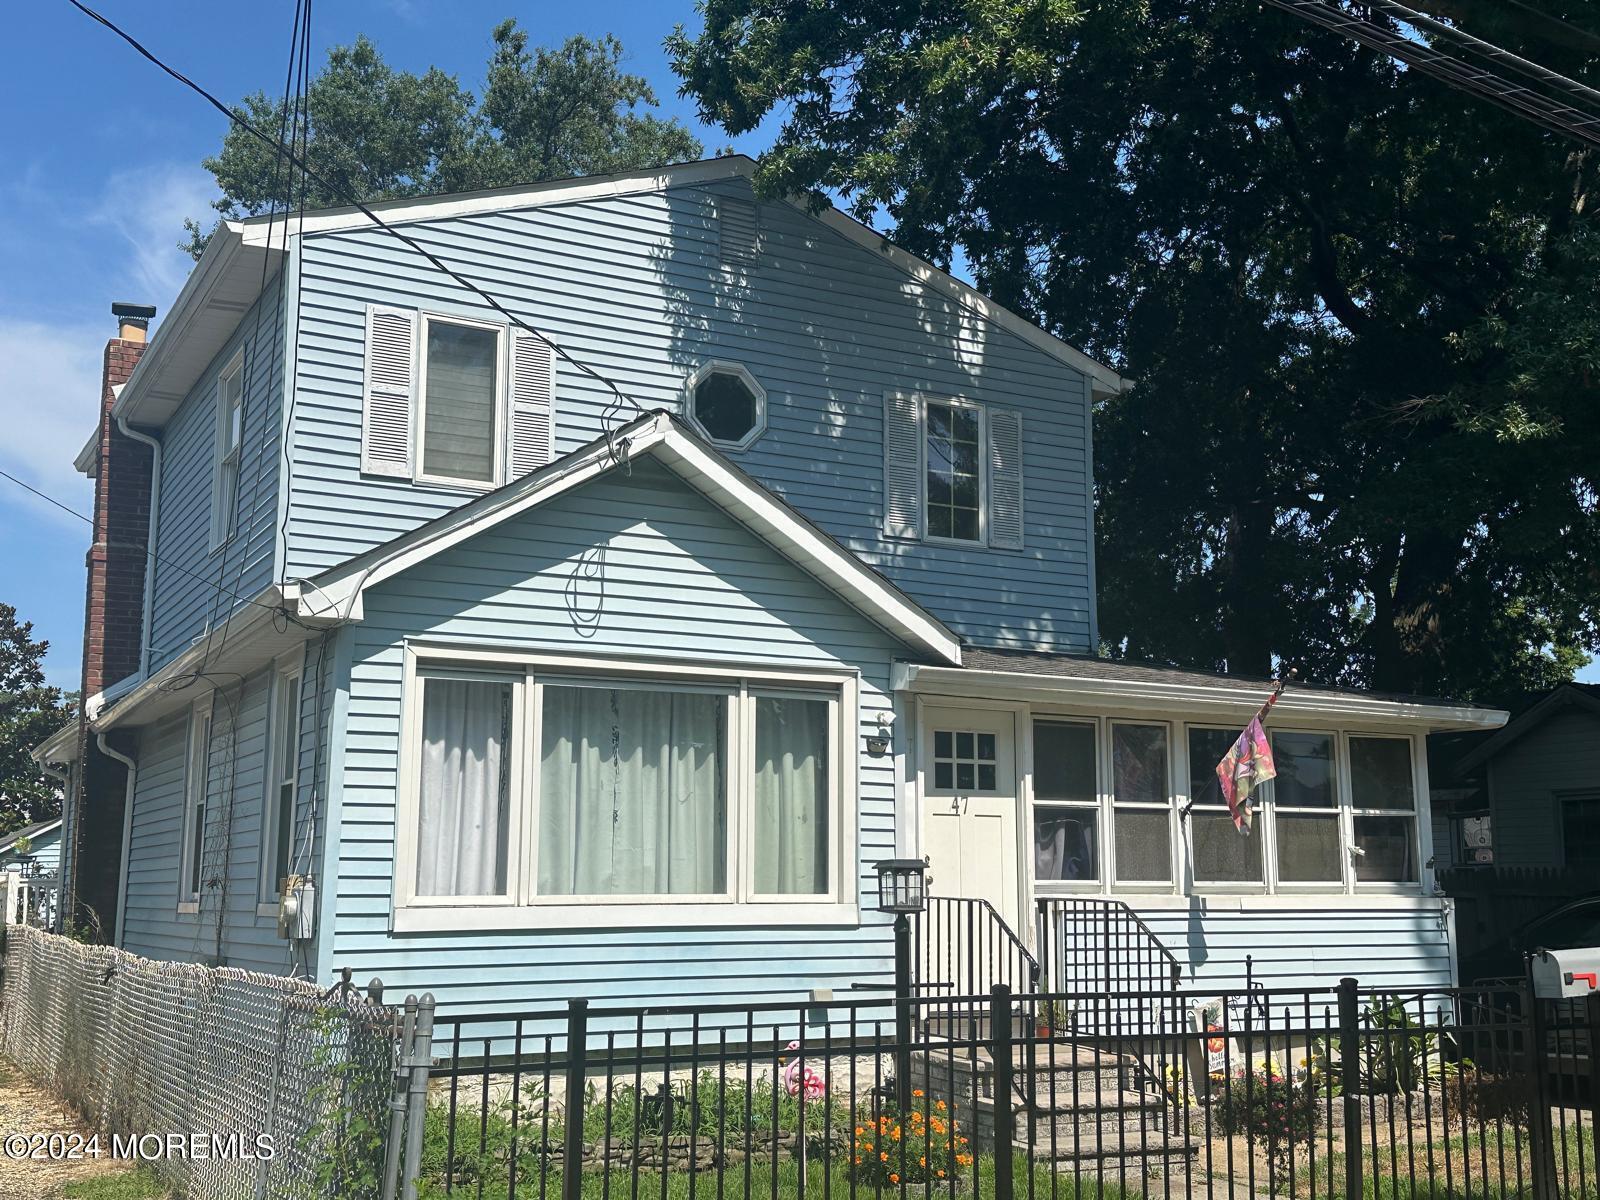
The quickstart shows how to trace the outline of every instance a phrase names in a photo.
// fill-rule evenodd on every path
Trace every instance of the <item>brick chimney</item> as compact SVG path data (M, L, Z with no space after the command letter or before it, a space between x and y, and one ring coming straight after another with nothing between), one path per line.
M98 447L94 462L93 541L86 555L87 577L81 696L85 701L139 669L141 662L143 604L152 477L152 448L121 433L111 415L119 388L130 378L147 345L148 326L156 311L153 306L113 303L118 332L105 346L99 410ZM67 807L63 915L75 925L97 930L107 939L116 925L127 767L102 752L80 717L80 750Z

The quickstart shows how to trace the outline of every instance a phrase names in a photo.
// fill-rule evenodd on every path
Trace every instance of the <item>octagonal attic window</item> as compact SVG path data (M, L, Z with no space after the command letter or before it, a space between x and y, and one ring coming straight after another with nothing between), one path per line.
M726 448L741 449L751 444L764 430L766 417L766 398L764 390L745 367L735 363L712 361L703 365L691 375L687 385L687 412L694 424L713 442Z

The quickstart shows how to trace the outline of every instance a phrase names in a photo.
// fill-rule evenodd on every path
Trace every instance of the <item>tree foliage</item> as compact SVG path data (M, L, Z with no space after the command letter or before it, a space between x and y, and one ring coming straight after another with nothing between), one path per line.
M529 48L526 34L509 19L496 26L481 103L452 75L433 67L421 76L392 68L367 37L329 51L327 64L308 86L304 156L316 180L307 181L304 202L312 208L344 205L351 194L365 201L502 186L660 165L700 157L703 146L679 121L655 116L656 96L644 78L623 72L623 48L617 38L570 37L560 49ZM214 206L225 219L253 215L284 205L289 171L275 150L235 125L228 131L219 154L204 161L224 193ZM239 109L255 127L276 134L286 123L282 97L259 92L245 97ZM189 222L191 253L203 253L205 235L197 222Z
M885 0L703 0L704 31L669 41L676 68L705 117L737 135L781 111L781 129L757 176L764 191L831 193L913 250L943 264L960 252L980 287L1123 371L1136 386L1096 406L1096 471L1101 630L1113 653L1263 674L1279 659L1301 664L1311 679L1500 699L1565 678L1600 644L1599 378L1600 332L1594 154L1346 41L1249 0L964 0L912 6ZM1506 6L1463 0L1447 14L1518 52L1587 78L1594 51L1582 38L1549 39ZM1555 3L1577 22L1594 20L1594 3Z
M57 731L72 715L72 708L59 688L46 685L42 665L49 643L33 640L31 622L19 622L16 608L0 602L0 835L34 822L60 816L62 799L57 784L41 772L30 757L30 751Z

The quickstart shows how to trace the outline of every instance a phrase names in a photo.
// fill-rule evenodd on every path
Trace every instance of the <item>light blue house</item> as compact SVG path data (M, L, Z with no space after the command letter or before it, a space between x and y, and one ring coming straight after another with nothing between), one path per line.
M936 894L986 900L1026 943L1040 897L1079 896L1130 907L1200 986L1237 982L1249 954L1258 979L1446 984L1451 976L1451 909L1434 891L1424 736L1436 730L1494 727L1504 714L1443 702L1297 686L1272 718L1280 775L1249 840L1237 837L1217 796L1212 766L1268 691L1261 683L1097 659L1090 428L1094 399L1131 385L1117 374L836 211L755 199L747 158L729 157L655 171L377 205L411 245L352 210L223 225L110 412L155 454L142 669L89 700L90 730L124 744L131 767L115 939L134 952L330 978L341 968L457 1006L794 995L888 977L887 920L871 908L876 861L926 856ZM38 756L70 763L65 737ZM430 265L420 244L471 286Z
M57 817L31 824L0 837L0 873L17 870L29 875L54 876L58 872L60 863L61 818Z

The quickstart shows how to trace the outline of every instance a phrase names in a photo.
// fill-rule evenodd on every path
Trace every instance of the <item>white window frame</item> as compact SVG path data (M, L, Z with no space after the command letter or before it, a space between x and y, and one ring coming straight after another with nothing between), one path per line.
M712 359L702 364L686 379L682 401L682 411L692 426L708 441L725 450L741 451L749 447L767 430L767 401L766 390L743 364L729 360ZM739 378L751 391L753 398L754 418L752 428L740 438L732 440L720 439L712 435L700 419L695 406L695 391L701 383L716 374L728 374Z
M1348 790L1341 778L1341 735L1335 730L1286 726L1279 728L1269 727L1267 731L1275 756L1277 752L1277 736L1284 734L1327 737L1330 747L1330 781L1334 803L1331 809L1282 806L1278 800L1276 779L1267 783L1262 795L1265 802L1257 806L1257 819L1270 822L1270 846L1264 845L1262 849L1270 854L1270 870L1266 873L1270 889L1275 893L1341 893L1349 891L1353 876L1348 815ZM1278 816L1280 812L1292 816L1310 815L1333 821L1338 829L1336 852L1339 875L1337 879L1317 881L1284 881L1278 875Z
M1109 765L1106 755L1106 723L1102 717L1035 709L1025 714L1028 744L1028 772L1025 847L1026 855L1025 872L1038 895L1077 894L1102 894L1115 887L1110 845L1112 839L1107 817L1109 805ZM1037 788L1036 727L1038 723L1081 726L1090 728L1095 753L1093 802L1071 802L1038 797ZM1038 878L1034 854L1036 815L1039 809L1093 811L1096 818L1097 876L1088 880L1046 880Z
M1261 879L1257 881L1222 881L1201 879L1196 868L1193 833L1195 813L1228 815L1226 803L1211 805L1196 804L1190 809L1183 832L1188 874L1196 893L1257 895L1272 894L1275 866L1272 855L1275 831L1271 826L1270 806L1267 802L1268 792L1259 791L1253 795L1253 827L1251 836L1260 840L1262 867ZM1181 804L1187 804L1191 798L1188 794L1193 770L1191 761L1189 735L1191 730L1214 731L1226 733L1236 739L1240 730L1227 725L1209 721L1189 721L1182 725L1183 773L1180 778L1183 791Z
M209 698L196 703L190 713L186 743L181 842L178 855L177 910L180 914L198 913L202 879L192 888L191 883L203 869L205 809L209 806L209 758L213 712ZM200 845L196 846L197 826Z
M1344 824L1341 847L1348 862L1346 869L1352 892L1363 893L1411 894L1426 889L1429 874L1426 854L1428 847L1422 837L1422 807L1425 801L1424 781L1419 769L1419 755L1423 753L1416 738L1408 734L1353 729L1340 731L1341 814ZM1407 745L1411 772L1412 806L1410 810L1356 808L1351 769L1350 743L1355 739L1402 741ZM1414 882L1363 881L1357 880L1354 828L1355 818L1364 816L1393 817L1410 820L1410 846L1416 878Z
M1166 894L1172 892L1179 882L1181 869L1180 834L1176 821L1178 787L1176 773L1177 757L1173 727L1170 721L1129 717L1106 719L1104 745L1106 805L1107 853L1108 866L1105 872L1109 887L1118 892ZM1161 728L1166 736L1167 758L1167 800L1165 806L1149 802L1120 801L1116 794L1114 747L1115 730L1123 725ZM1118 811L1126 809L1151 812L1165 811L1168 819L1168 880L1125 881L1120 879L1116 862L1115 823Z
M213 552L230 542L237 532L239 515L238 509L245 407L244 348L240 347L218 374L215 387L214 446L209 549ZM226 397L228 385L237 382L237 405L239 417L239 438L233 441L233 406Z
M444 312L421 310L418 315L416 394L413 417L413 478L415 482L476 491L492 491L505 482L506 465L508 375L510 366L507 325ZM487 481L428 474L424 469L426 458L426 418L429 336L430 326L433 322L492 331L496 337L496 382L493 400L493 427L490 446L491 478Z
M859 676L853 671L795 670L731 665L720 667L665 658L644 660L542 653L408 640L403 661L399 781L396 811L394 901L390 927L397 933L473 929L631 927L681 928L702 925L853 925L859 923L859 875L850 856L856 846L859 725ZM729 695L727 756L728 894L720 896L537 896L538 754L543 686L574 682L684 691L703 687ZM510 678L513 685L513 737L506 897L420 897L415 894L421 746L421 680L431 673ZM764 895L754 893L753 796L755 697L766 692L825 697L831 702L830 767L832 778L828 896Z
M920 521L921 540L929 544L955 547L988 549L989 453L988 412L984 403L963 397L918 395L921 406ZM978 529L976 538L970 539L930 535L929 530L930 503L928 481L931 460L928 448L931 428L929 409L933 404L976 412L979 435L977 472L978 482Z
M280 899L279 879L274 876L278 850L279 807L282 801L282 786L290 786L290 866L294 863L292 853L298 797L301 721L304 705L302 656L295 654L292 659L280 660L273 678L267 734L268 755L259 843L261 852L258 916L276 916ZM283 726L286 720L294 727L293 743L284 762ZM296 703L292 712L286 710L285 703L291 683L295 689Z

